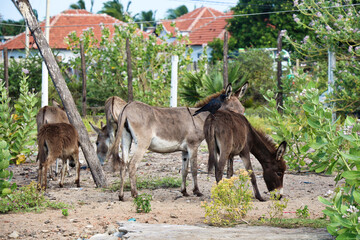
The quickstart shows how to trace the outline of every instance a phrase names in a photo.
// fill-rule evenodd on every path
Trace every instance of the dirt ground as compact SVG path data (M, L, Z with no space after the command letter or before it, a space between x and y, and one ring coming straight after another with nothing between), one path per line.
M214 176L206 173L208 156L206 144L204 142L199 149L198 156L198 177L200 190L205 196L201 197L192 196L188 197L181 197L180 188L172 189L140 190L138 194L149 193L154 197L151 203L151 213L137 213L129 192L125 192L125 202L119 202L117 192L104 191L103 189L96 188L89 169L82 170L80 175L81 187L77 189L74 183L75 170L71 170L71 176L66 178L64 188L60 189L57 181L49 181L47 195L50 200L64 202L72 205L68 217L63 216L61 210L47 210L41 213L13 213L0 215L0 239L8 239L10 234L16 231L20 234L18 239L69 239L88 238L95 234L106 232L110 226L118 227L118 223L134 218L138 222L156 224L198 225L204 222L204 210L200 206L202 201L210 200L210 191L215 181ZM284 179L284 196L289 199L288 206L284 213L284 218L294 218L296 209L308 205L311 219L322 217L324 206L317 200L318 196L326 196L329 190L334 190L335 186L334 178L310 173L297 174L286 172ZM145 177L158 177L171 176L180 178L181 162L181 153L163 154L148 152L138 167L138 176ZM14 173L14 181L20 186L25 185L36 179L37 164L28 160L24 165L10 167ZM267 217L270 201L262 202L253 199L253 210L247 213L246 220L258 219L263 216ZM256 159L252 156L253 167L256 174L258 186L263 197L268 200L269 196L262 175L262 169ZM107 179L110 184L119 179L119 173L111 173L110 164L106 163L104 167ZM235 157L234 169L244 168L240 159ZM192 178L190 173L188 179L188 193L192 193ZM85 166L87 166L81 152L80 158ZM95 138L92 134L93 143Z

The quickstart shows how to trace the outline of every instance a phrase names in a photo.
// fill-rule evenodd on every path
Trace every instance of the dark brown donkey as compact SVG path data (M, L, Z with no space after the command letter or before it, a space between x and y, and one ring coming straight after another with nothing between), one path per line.
M120 161L120 183L119 200L123 200L124 195L123 190L126 167L129 171L132 198L137 196L136 181L136 174L137 165L147 150L162 153L169 153L177 151L182 151L182 182L181 191L184 196L188 196L186 189L186 180L189 162L191 166L191 171L194 183L194 187L193 191L198 197L202 195L198 188L197 179L197 151L199 146L204 139L203 127L206 118L210 112L202 112L195 117L191 116L200 108L188 108L184 107L166 108L155 107L136 101L127 104L120 116L118 122L118 129L114 144L112 145L111 152L115 161ZM229 86L226 91L227 98L222 105L222 109L228 109L242 113L244 109L239 100L243 95L248 85L247 82L242 88L232 95L232 90ZM133 156L129 159L130 148L133 140L136 146ZM120 139L121 139L122 155L122 160L118 156ZM221 93L211 96L218 97ZM210 99L202 104L205 105Z
M112 96L107 99L105 103L106 124L104 127L101 121L101 128L98 128L89 122L92 127L98 135L96 140L97 154L99 161L103 166L107 155L109 146L111 146L112 142L114 141L117 128L117 124L118 118L123 108L126 104L126 101L116 96ZM116 168L113 161L113 170Z
M68 158L72 167L76 166L76 171L75 184L80 188L80 182L79 177L80 173L79 152L78 134L75 128L71 124L63 123L56 123L52 124L46 124L41 127L38 134L38 146L39 168L39 172L38 181L42 188L46 189L47 185L47 169L54 163L57 158L61 158L63 161L59 186L63 187L64 182L64 178L67 166L66 162Z
M40 109L36 116L37 130L38 134L40 130L40 129L44 124L49 123L66 123L70 124L66 113L60 104L59 104L54 100L52 100L52 102L53 106L45 106L41 108ZM58 172L58 163L56 160L55 176L57 176ZM52 170L50 169L49 174L52 179L54 179ZM36 161L37 159L38 161L38 155L37 157ZM70 176L69 172L68 173Z
M246 170L251 170L251 180L253 187L255 196L258 200L263 201L257 186L255 175L252 168L250 160L250 152L255 156L262 166L263 170L263 176L269 192L278 189L282 195L284 173L286 169L286 164L283 158L287 144L284 140L277 149L271 138L253 128L244 115L229 111L224 111L220 110L214 114L214 116L209 115L206 120L204 126L205 139L208 145L209 153L208 167L209 173L215 165L215 173L216 181L219 182L222 178L225 165L229 160L228 173L228 177L232 177L232 160L235 155L239 155L244 163ZM218 153L220 156L218 160Z

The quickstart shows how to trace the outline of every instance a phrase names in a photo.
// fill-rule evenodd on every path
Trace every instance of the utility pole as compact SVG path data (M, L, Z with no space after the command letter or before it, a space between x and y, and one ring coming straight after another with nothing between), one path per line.
M86 117L86 80L87 82L86 75L86 65L85 60L84 45L83 41L80 41L80 51L81 59L82 77L82 112L82 116L85 117Z
M132 83L133 79L132 70L132 65L131 54L129 38L127 36L126 41L126 47L127 61L127 65L128 83L128 102L134 101L133 100L133 87Z
M27 59L29 56L29 29L26 23L25 38L25 55Z
M48 105L48 71L45 62L46 61L42 61L42 92L41 105L42 107ZM50 45L49 40L49 10L50 0L47 0L46 3L46 12L45 31L45 38L49 45Z
M177 107L177 96L178 78L178 66L179 56L175 55L173 55L171 59L172 63L171 74L171 90L170 103L170 107Z
M333 72L336 66L336 60L335 53L333 49L329 48L328 51L328 95L330 95L333 93L334 79L334 72ZM332 121L335 122L336 118L336 112L333 111L334 107L334 103L330 103L332 110Z
M5 85L7 93L7 97L9 98L9 82L8 65L8 51L7 47L4 47L3 51L4 63L4 77Z

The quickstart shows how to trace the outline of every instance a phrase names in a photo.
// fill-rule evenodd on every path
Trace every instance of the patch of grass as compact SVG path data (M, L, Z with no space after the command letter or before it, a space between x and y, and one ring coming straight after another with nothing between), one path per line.
M175 188L180 187L182 182L181 178L167 177L160 178L150 177L149 178L145 177L138 177L136 187L137 185L137 189L148 189L152 190L160 188ZM120 186L120 180L118 180L111 184L111 185L108 189L112 191L116 191L119 190ZM129 180L127 180L124 187L124 191L130 191L130 184Z
M298 228L302 227L319 228L325 228L329 223L330 225L330 221L326 219L311 219L295 218L287 219L281 218L281 220L279 219L272 219L270 222L270 219L266 219L262 218L261 220L256 221L252 221L251 220L250 225L261 226L268 226L284 228Z
M33 181L28 185L23 187L4 197L0 197L0 213L17 212L39 212L44 210L47 208L61 209L70 207L69 205L61 202L53 202L46 199L43 191L39 191L37 183Z

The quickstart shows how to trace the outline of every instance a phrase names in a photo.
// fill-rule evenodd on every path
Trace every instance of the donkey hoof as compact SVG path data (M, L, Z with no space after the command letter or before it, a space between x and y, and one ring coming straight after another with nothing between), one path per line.
M60 183L59 186L61 188L63 188L63 184Z
M182 193L184 197L189 197L190 195L185 191L187 190L184 190L180 192Z
M194 192L194 196L195 195L198 197L202 197L204 195L200 192Z
M119 196L119 201L120 201L124 202L125 200L124 201L124 196Z

